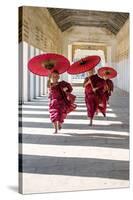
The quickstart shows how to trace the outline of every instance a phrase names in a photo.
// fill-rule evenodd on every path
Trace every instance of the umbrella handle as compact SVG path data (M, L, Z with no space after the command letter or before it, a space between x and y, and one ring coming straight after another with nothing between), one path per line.
M91 83L92 91L94 89L91 79L89 77L90 81L90 85Z
M105 79L105 88L108 92L109 90L109 88Z
M49 88L51 84L51 78L49 73L47 83L47 87Z
M92 82L90 78L90 82L93 92L95 93L94 89L98 89L99 88L94 88Z

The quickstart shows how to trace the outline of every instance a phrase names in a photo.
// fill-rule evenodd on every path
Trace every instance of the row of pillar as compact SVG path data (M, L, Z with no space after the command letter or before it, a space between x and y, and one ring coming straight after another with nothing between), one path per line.
M33 57L40 54L45 53L42 51L32 46L25 42L21 42L19 45L19 102L20 104L29 101L31 101L36 98L43 95L47 94L47 78L36 75L32 73L28 70L28 61Z
M126 91L129 92L129 88L130 88L129 84L130 76L130 59L128 58L126 58L116 63L114 63L114 65L116 68L118 74L117 75L117 76L114 81L116 86L121 89Z

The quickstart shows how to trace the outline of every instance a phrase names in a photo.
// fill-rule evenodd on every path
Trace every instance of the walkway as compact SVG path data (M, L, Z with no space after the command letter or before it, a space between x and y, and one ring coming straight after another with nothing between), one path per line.
M108 106L107 113L107 117L105 118L100 114L95 117L94 124L92 127L88 127L89 122L86 116L86 109L83 97L82 88L78 88L74 91L77 96L77 101L78 107L76 111L69 114L68 119L66 119L63 128L58 135L53 134L53 129L49 119L48 106L48 102L47 97L41 97L31 102L26 103L20 107L20 121L21 119L21 112L23 115L22 122L20 122L20 132L19 136L20 148L20 164L23 160L23 166L20 165L20 172L20 177L23 177L23 193L36 193L47 192L70 191L94 189L111 188L128 187L129 183L128 179L129 173L128 169L129 165L129 144L128 137L129 133L128 93L116 88ZM21 146L23 142L23 147Z

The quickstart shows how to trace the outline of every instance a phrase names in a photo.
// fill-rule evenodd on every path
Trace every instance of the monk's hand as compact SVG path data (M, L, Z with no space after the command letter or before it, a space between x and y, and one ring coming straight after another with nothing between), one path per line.
M68 88L66 87L64 87L63 90L65 92L67 92Z
M93 88L93 90L92 88L93 92L96 92L97 88Z
M48 75L48 80L51 80L51 74Z
M91 83L90 78L87 82L87 84L90 84Z

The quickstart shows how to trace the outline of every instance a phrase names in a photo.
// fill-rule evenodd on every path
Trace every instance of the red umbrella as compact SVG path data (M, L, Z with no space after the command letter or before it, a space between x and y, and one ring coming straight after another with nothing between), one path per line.
M98 73L101 77L105 77L109 79L111 79L117 76L117 72L114 68L110 67L103 67L98 69Z
M68 68L67 72L70 74L78 74L83 73L92 69L100 62L101 58L98 56L88 56L84 58L83 58L78 61L74 63Z
M49 53L45 53L47 54L43 54L36 56L29 60L28 65L28 69L33 73L37 75L43 76L47 76L52 72L55 70L56 70L61 74L65 72L65 70L66 72L68 68L70 65L70 61L69 63L68 59L63 56L59 54Z

